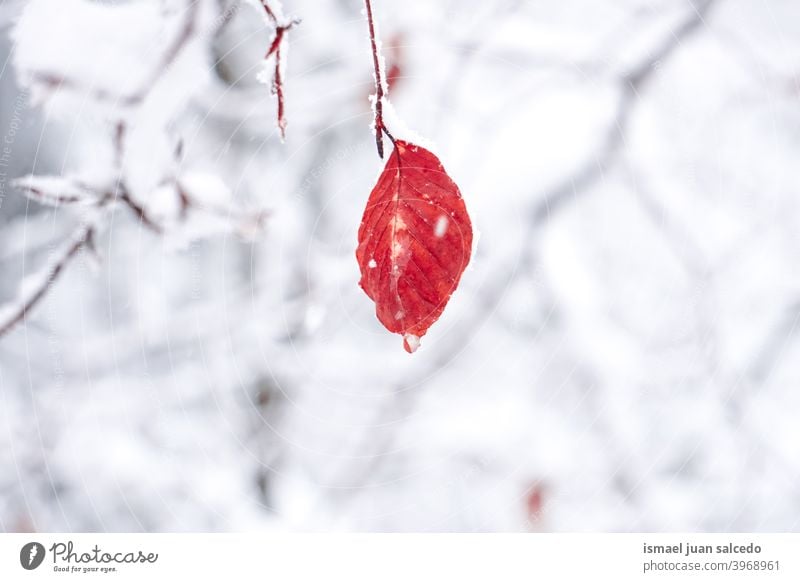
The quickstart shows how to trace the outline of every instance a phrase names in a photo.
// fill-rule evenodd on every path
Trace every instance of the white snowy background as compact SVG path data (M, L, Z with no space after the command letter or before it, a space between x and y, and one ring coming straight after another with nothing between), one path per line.
M288 34L286 143L276 133L274 96L258 79L274 29L255 3L220 0L3 0L0 11L0 295L7 315L82 224L97 224L94 254L83 248L24 322L0 339L0 530L5 531L669 531L799 531L800 523L800 4L795 0L438 0L373 0L386 59L400 68L389 95L399 120L430 141L463 194L480 237L476 255L444 314L412 356L374 317L374 305L359 288L355 237L367 197L381 167L370 131L373 82L366 23L359 0L283 0L284 14L303 19ZM101 187L123 174L131 199L164 227L156 233L124 205L40 205L11 183L28 174L51 177L41 184L63 194L76 180ZM192 196L218 211L180 210L173 185L176 175ZM249 212L267 211L259 234L244 223ZM115 152L114 132L125 124L124 148ZM164 60L184 32L178 53Z

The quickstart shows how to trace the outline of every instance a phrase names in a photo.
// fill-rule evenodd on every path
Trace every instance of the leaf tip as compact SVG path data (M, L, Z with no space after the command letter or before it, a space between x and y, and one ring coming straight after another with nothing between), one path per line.
M420 337L409 333L405 333L403 339L403 345L405 350L409 353L413 353L421 346Z

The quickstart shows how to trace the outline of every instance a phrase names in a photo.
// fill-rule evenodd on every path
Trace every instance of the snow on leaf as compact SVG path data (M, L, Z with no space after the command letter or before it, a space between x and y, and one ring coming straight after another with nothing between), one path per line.
M361 271L360 285L376 305L376 316L389 331L403 335L405 349L410 353L417 349L421 338L442 313L470 259L472 243L472 226L458 187L447 174L438 158L426 149L398 139L394 149L369 198L359 231L356 255ZM442 216L446 219L446 227L442 228Z

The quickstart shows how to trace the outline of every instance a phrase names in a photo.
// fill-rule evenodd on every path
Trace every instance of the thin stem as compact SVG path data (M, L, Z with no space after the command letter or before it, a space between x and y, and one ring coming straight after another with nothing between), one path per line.
M395 140L389 131L385 127L383 119L383 101L385 94L383 73L380 66L380 60L377 45L371 0L365 0L365 4L368 21L369 30L375 76L376 89L375 98L375 119L374 124L377 149L380 158L384 158L383 135L385 133L394 144Z
M71 261L77 256L79 251L84 247L91 248L93 243L95 224L80 227L73 239L63 251L60 257L47 268L47 276L43 277L40 285L21 298L20 306L11 312L5 321L0 321L0 337L6 335L19 323L25 320L27 315L43 298Z
M277 17L272 9L268 4L267 0L262 0L262 5L264 8L267 15L272 22L277 28L278 25L278 21Z
M283 82L281 72L281 43L279 42L275 50L275 67L273 79L273 90L276 96L277 102L277 122L282 139L285 139L287 123L285 115L285 101L283 87Z
M281 60L281 48L286 37L286 32L300 21L293 19L283 22L283 17L279 18L274 9L270 7L267 0L262 0L262 5L268 18L275 28L275 35L263 58L267 59L274 56L275 62L273 77L272 90L277 99L277 122L281 134L281 138L285 140L285 134L287 123L285 115L285 101ZM283 13L279 9L277 13Z
M119 200L123 202L133 213L138 219L141 224L152 231L157 234L164 234L164 230L161 225L154 220L143 206L135 201L130 195L127 190L122 189L119 193Z

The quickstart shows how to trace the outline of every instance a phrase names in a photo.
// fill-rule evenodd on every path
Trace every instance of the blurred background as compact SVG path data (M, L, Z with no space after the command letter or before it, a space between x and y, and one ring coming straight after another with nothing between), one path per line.
M95 223L94 247L80 251L24 322L0 338L0 531L799 531L800 523L800 171L800 4L793 0L443 0L432 2L373 0L397 121L426 138L460 187L481 240L451 304L412 356L377 322L373 304L359 288L355 238L367 197L382 167L371 132L372 64L362 3L356 0L284 0L283 14L303 20L287 33L285 80L288 135L280 141L269 84L275 63L262 61L275 29L258 4L225 0L2 0L0 15L0 299L11 304L44 274L80 226ZM51 176L54 190L123 177L134 205L43 205L27 198L12 180L30 174ZM262 231L253 237L234 211L266 210ZM176 179L203 206L186 208L175 193ZM159 225L149 228L134 206Z

